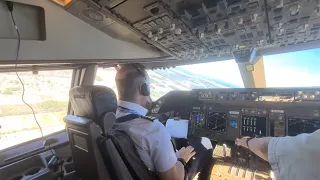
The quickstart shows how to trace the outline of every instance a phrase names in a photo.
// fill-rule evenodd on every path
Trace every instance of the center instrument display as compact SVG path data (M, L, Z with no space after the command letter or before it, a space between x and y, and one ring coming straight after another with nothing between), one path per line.
M267 133L266 134L267 121L266 117L251 116L243 115L242 118L242 123L241 134L242 136L259 137L265 137Z

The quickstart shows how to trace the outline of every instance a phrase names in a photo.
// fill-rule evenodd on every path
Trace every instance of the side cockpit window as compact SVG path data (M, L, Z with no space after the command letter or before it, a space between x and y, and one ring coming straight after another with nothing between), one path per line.
M25 93L24 100L34 109L36 117L42 129L44 135L48 135L62 130L66 127L62 118L67 114L69 98L69 93L72 76L72 70L58 70L54 71L39 71L37 75L30 72L20 72L19 74L25 86ZM0 73L0 143L0 150L32 140L41 137L41 133L30 108L22 102L22 93L23 91L22 86L15 73Z

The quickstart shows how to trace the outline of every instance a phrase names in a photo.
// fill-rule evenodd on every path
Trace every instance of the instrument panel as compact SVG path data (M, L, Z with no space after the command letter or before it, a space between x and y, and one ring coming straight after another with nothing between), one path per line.
M189 135L207 137L213 140L234 140L239 137L249 136L252 137L262 137L271 136L276 137L287 136L294 136L303 133L311 133L320 128L320 88L306 88L302 89L290 88L282 89L217 89L193 90L176 99L177 96L168 94L156 102L157 108L152 110L153 114L162 114L162 110L167 111L175 111L175 119L184 118L189 118ZM166 108L167 104L170 104L171 109ZM179 114L184 114L186 117L180 117ZM183 105L178 103L184 101ZM160 100L161 104L158 103Z
M206 137L217 142L212 156L217 160L213 168L211 177L218 179L271 179L269 173L271 169L268 163L246 149L240 148L234 144L234 139L246 136L255 137L263 137L270 136L274 137L295 136L304 133L311 133L320 128L320 88L285 88L281 89L201 89L189 91L173 91L167 94L155 102L155 106L152 110L153 115L159 117L158 115L163 113L170 114L167 118L182 119L189 119L189 127L188 134L190 138L194 137ZM166 119L159 120L164 123ZM250 172L254 172L251 176L250 177Z

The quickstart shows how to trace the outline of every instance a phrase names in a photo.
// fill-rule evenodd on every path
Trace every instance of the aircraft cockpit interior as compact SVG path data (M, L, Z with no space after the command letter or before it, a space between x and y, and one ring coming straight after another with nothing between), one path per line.
M204 137L210 139L213 146L212 156L214 161L206 178L212 180L272 180L276 179L270 164L246 148L238 146L235 142L238 138L249 137L259 138L295 136L306 133L312 133L320 129L320 0L40 0L1 0L0 5L0 180L132 180L159 179L156 173L150 172L143 163L130 136L124 133L110 133L116 122L116 113L119 101L115 79L117 71L122 65L139 63L144 66L150 80L150 95L153 101L152 106L147 115L156 118L165 126L168 121L179 122L186 120L188 124L186 137L190 141L195 138Z

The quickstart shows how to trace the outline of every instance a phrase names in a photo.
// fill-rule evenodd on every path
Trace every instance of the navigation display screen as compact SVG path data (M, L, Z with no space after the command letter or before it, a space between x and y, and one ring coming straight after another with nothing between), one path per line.
M312 133L317 130L320 129L320 120L310 119L296 118L290 117L288 121L288 135L291 136L295 136L299 134L306 133Z
M227 114L225 113L214 112L210 112L208 115L207 120L207 128L211 130L223 132L227 131L226 130L227 118Z

